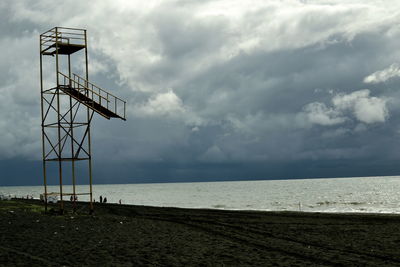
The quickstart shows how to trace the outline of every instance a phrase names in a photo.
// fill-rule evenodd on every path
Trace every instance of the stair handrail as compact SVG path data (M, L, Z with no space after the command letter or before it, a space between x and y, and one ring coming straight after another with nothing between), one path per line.
M125 103L127 102L118 97L101 88L93 83L88 81L84 78L79 75L78 75L74 73L73 72L73 76L77 77L86 82L89 84L90 84L104 92L117 99Z
M64 81L64 85L68 85L75 89L79 91L82 91L82 89L85 91L89 92L89 90L92 94L92 98L90 99L94 100L93 97L93 95L97 95L100 98L102 98L109 102L111 102L108 100L103 96L97 93L92 90L90 90L87 86L82 84L75 80L60 72L59 73L58 71L59 75L63 76ZM82 87L75 88L75 86L72 86L72 83L76 84L80 86ZM89 97L89 94L85 92L85 95ZM68 84L67 82L66 84L66 80L69 80ZM100 103L98 104L101 104L101 100Z
M123 103L123 118L127 117L126 116L126 101L125 101L118 97L112 94L96 85L88 81L84 78L74 73L73 72L74 79L74 81L77 76L78 80L82 80L87 84L91 86L93 91L93 87L95 87L98 91L99 93L97 94L101 96L101 92L103 92L108 97L104 98L107 100L107 109L109 109L109 107L108 103L111 101L109 101L109 97L110 95L113 99L114 97L114 113L118 115L117 103L118 101Z
M127 118L126 117L126 101L125 101L94 84L90 82L78 75L74 73L72 78L60 72L57 73L62 76L64 80L64 85L68 85L73 88L79 91L84 91L85 95L98 104L112 111L119 116L122 116L121 112L118 112L117 103L118 101L123 103L123 119ZM109 102L114 102L114 110L110 108ZM95 99L95 94L99 100L97 102ZM106 102L106 105L102 104L102 99L104 100L103 103ZM97 92L93 89L96 88ZM76 84L78 86L76 89Z

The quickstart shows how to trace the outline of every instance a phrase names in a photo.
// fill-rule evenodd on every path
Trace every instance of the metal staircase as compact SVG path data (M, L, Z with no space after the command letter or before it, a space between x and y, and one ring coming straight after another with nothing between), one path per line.
M108 119L113 118L119 118L126 121L126 102L95 85L74 73L72 78L70 78L66 75L58 71L59 79L59 84L58 86L60 90L74 98L76 100L88 107L102 116Z

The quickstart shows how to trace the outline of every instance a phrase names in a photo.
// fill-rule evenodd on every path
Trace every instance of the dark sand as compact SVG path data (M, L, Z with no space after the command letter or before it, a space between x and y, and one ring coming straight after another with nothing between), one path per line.
M71 208L67 206L65 215L46 215L41 212L42 207L38 201L14 200L12 201L0 201L0 266L7 266L86 266L166 266L325 266L400 266L400 216L394 215L328 214L289 212L258 212L162 208L108 204L96 205L94 215L88 215L87 204L79 203L78 214L71 214Z

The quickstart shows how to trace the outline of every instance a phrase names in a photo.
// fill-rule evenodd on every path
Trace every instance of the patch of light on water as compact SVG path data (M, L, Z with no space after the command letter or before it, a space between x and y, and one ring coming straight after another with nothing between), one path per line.
M398 193L400 189L400 176L388 177L335 178L323 179L285 180L250 181L222 182L190 183L135 184L93 185L94 196L98 202L99 195L106 196L109 202L117 203L121 199L123 204L147 205L169 207L226 209L237 210L295 211L326 212L361 212L384 213L400 213L400 199ZM44 187L28 187L0 187L0 193L21 196L32 195L37 198L42 191ZM77 192L87 192L87 185L81 185L77 187ZM51 186L48 191L58 191L58 186ZM88 200L88 196L80 196L80 200ZM72 191L72 188L65 188L65 191Z

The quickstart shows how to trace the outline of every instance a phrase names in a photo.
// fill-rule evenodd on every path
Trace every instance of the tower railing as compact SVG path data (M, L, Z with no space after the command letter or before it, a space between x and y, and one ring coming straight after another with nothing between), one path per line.
M50 54L54 52L47 52L54 47L55 50L56 45L64 45L62 44L70 45L85 46L85 30L81 29L77 29L61 27L55 27L41 34L41 42L40 40L41 48L41 53L47 54L46 53Z
M60 85L66 88L70 88L71 90L75 90L88 98L93 102L89 103L85 103L95 109L95 104L99 105L109 111L110 111L122 119L126 121L126 102L120 98L110 93L96 85L90 82L78 75L73 73L73 77L71 78L64 74L58 71Z

